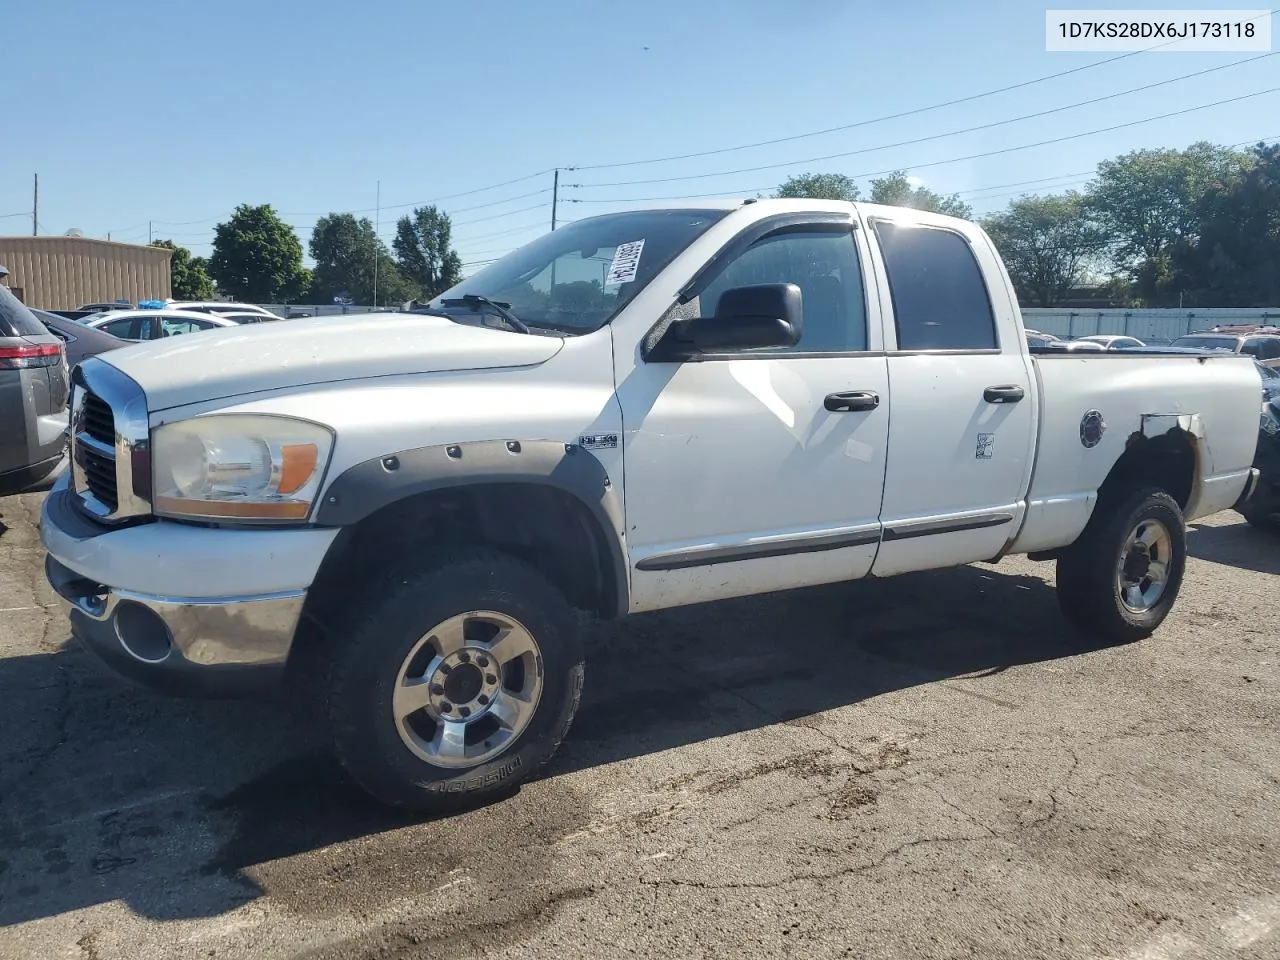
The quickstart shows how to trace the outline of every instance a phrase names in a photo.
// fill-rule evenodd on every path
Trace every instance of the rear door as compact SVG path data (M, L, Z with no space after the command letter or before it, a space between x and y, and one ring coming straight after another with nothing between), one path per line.
M871 573L881 575L989 559L1000 552L1018 527L1032 466L1036 408L1031 367L1018 320L1017 305L1004 281L1005 274L991 246L981 235L971 236L946 226L873 218L869 220L885 288L882 292L892 408L882 518L884 538Z

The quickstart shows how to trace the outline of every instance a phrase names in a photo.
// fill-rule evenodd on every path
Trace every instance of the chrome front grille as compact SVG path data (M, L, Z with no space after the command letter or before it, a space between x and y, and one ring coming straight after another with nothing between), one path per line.
M114 415L108 403L86 389L83 411L84 416L83 423L84 432L94 439L104 444L114 446L115 438Z
M72 489L84 510L96 518L109 522L117 522L150 514L149 492L150 480L148 427L145 397L140 387L125 375L103 361L95 358L83 362L74 372L71 405L71 475Z

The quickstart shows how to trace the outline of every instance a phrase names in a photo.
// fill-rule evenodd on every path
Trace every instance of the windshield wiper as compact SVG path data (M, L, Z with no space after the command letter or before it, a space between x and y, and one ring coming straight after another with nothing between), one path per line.
M455 303L464 303L472 306L482 304L491 307L518 332L525 334L531 334L529 326L508 309L510 304L492 300L486 297L474 294L465 294L461 297L440 302L443 306Z

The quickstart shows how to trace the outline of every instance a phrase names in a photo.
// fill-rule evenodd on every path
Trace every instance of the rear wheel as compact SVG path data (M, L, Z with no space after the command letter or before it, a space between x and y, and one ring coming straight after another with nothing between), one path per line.
M578 704L583 677L583 660L573 612L558 591L531 567L500 553L481 550L437 557L398 583L346 629L338 631L327 696L336 753L351 775L372 794L388 804L423 810L451 809L502 795L526 779L553 754L566 733Z
M1094 516L1082 537L1058 559L1059 604L1067 618L1089 632L1115 642L1128 642L1148 637L1169 614L1179 591L1185 567L1185 525L1176 501L1159 489L1147 488L1136 492Z

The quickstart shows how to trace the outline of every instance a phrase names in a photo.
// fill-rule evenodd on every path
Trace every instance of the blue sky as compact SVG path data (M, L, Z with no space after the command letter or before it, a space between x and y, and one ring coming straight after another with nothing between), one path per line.
M376 182L381 180L381 235L390 239L396 217L415 202L444 198L464 261L486 260L537 235L549 225L551 174L539 171L703 152L883 117L1093 64L1115 55L1045 52L1044 23L1046 3L1009 0L972 5L926 0L895 5L835 0L653 0L628 5L569 0L451 4L430 1L222 0L216 5L135 0L65 0L55 3L11 3L0 17L0 87L7 95L0 159L0 215L30 211L32 173L40 172L40 229L146 242L148 228L207 256L214 225L238 203L272 203L297 229L305 247L315 215L351 209L374 214ZM792 173L827 170L859 175L902 167L939 192L962 192L980 213L1000 207L1020 191L1082 185L1097 161L1134 148L1280 139L1280 92L1065 142L955 162L957 158L1079 134L1280 86L1280 56L1241 63L1258 54L1146 53L993 96L855 129L704 157L561 173L561 220L631 205L631 198L748 194L771 188ZM1014 118L1224 65L1228 69L1043 117L901 147L887 145ZM0 234L30 232L30 216L0 218ZM858 155L817 162L797 162L852 150ZM717 175L620 186L588 185ZM736 174L724 171L768 165L777 168Z

